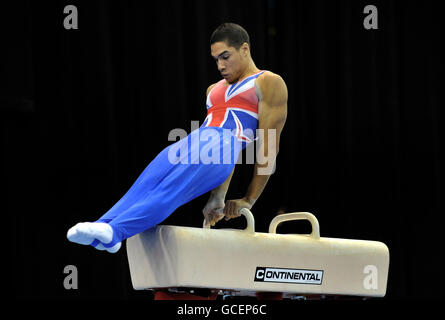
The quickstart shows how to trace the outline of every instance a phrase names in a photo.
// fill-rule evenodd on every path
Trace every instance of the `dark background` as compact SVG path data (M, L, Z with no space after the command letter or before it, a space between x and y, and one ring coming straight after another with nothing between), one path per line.
M203 121L206 115L205 94L207 87L221 78L210 55L209 37L221 22L236 22L245 27L251 36L253 58L258 68L272 71L281 75L287 84L289 93L287 122L282 136L276 171L253 209L257 232L267 232L268 225L280 208L286 212L309 211L317 216L322 237L375 240L384 242L390 248L390 270L386 299L442 298L443 216L443 145L440 106L444 107L443 90L443 57L438 49L444 38L440 12L433 1L258 1L20 1L2 8L1 120L2 132L2 183L6 188L3 210L4 246L11 253L10 266L16 298L33 299L145 299L146 293L132 290L125 246L115 255L67 242L66 231L77 222L96 220L120 199L152 159L171 142L166 139L170 130L180 127L190 132L190 121ZM176 210L163 224L201 226L203 218L201 211L208 198L207 193ZM253 173L253 165L237 165L227 199L243 197ZM65 30L63 7L76 4L79 14L79 30ZM65 265L75 265L79 272L79 290L64 290ZM378 31L363 28L364 8L369 3L378 8ZM300 222L280 226L279 232L307 232L308 226ZM237 221L219 223L220 227L242 227L246 224L242 218Z

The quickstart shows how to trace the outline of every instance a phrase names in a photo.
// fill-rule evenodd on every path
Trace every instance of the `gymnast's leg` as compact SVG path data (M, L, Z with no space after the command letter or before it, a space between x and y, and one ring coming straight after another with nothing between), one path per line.
M165 154L171 146L168 146L149 164L127 192L110 210L94 223L88 222L82 222L69 229L67 237L71 242L86 245L92 245L100 250L107 250L111 252L119 250L120 246L118 243L114 249L104 247L101 243L109 243L112 239L112 230L107 223L132 206L146 194L150 193L159 183L166 173L162 168L166 168L161 164L165 162ZM185 142L181 140L174 144L182 144Z
M69 230L68 237L70 241L82 244L90 244L101 250L105 249L111 252L119 250L121 241L158 224L167 218L172 212L185 203L215 188L223 183L232 170L242 146L240 142L232 135L224 134L222 128L200 128L187 137L171 145L162 151L147 167L123 198L96 222L79 224ZM217 151L221 154L219 160L214 163L204 163L200 157L206 150ZM180 149L185 145L190 147L184 155L182 151L176 161L183 161L187 156L187 163L172 163L169 152ZM210 129L213 129L213 136L207 144L201 140L201 134ZM191 138L193 134L197 134L199 138L199 143L194 143ZM229 142L230 148L226 148ZM230 161L226 162L228 156Z

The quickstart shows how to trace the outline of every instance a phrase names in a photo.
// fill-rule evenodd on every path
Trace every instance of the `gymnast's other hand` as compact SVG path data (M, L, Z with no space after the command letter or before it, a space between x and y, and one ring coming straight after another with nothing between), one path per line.
M225 219L226 221L233 218L240 217L241 215L240 211L242 208L246 208L250 210L252 208L252 204L244 198L240 198L242 199L230 200L226 201L225 205L224 210Z
M213 226L219 221L224 218L224 215L223 210L225 205L224 203L224 199L216 196L211 195L206 205L202 211L205 218L205 225L208 226L208 225Z

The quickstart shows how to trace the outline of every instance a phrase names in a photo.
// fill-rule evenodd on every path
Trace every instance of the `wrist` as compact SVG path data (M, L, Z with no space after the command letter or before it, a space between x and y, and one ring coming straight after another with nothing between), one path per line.
M257 199L254 199L250 197L246 196L242 199L245 201L249 203L250 203L250 204L252 207L255 203Z
M211 197L214 198L220 199L224 200L226 195L227 194L223 191L219 190L212 190L211 193Z

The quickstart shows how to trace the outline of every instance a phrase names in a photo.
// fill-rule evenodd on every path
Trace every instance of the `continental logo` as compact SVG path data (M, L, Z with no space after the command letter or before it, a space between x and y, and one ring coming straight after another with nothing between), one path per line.
M304 284L321 285L323 277L323 270L292 269L286 268L262 267L257 267L256 269L254 282L268 282L285 283Z

